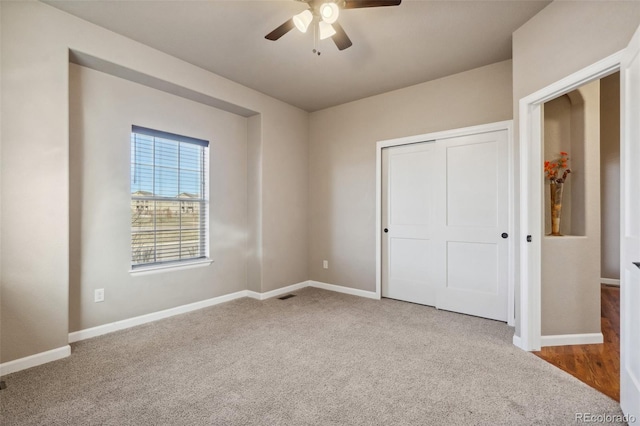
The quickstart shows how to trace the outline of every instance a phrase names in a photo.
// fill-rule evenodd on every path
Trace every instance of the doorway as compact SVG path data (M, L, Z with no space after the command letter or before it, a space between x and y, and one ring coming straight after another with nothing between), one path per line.
M619 71L623 52L619 52L572 75L520 100L519 104L520 116L520 153L520 213L519 218L521 235L519 240L520 262L520 277L519 322L514 340L515 345L529 351L540 350L542 317L541 301L542 289L542 244L545 233L543 198L544 192L542 133L543 104L591 82ZM601 259L597 258L598 265Z
M533 353L569 373L619 402L620 349L619 345L620 209L620 96L619 71L545 103L543 109L545 176L545 195L544 199L545 235L542 242L542 307L541 350ZM563 186L562 198L553 205L550 192L551 187ZM552 209L555 214L555 231L551 223ZM551 208L561 207L561 214ZM571 250L573 256L565 254L565 250ZM563 174L567 168L571 173Z

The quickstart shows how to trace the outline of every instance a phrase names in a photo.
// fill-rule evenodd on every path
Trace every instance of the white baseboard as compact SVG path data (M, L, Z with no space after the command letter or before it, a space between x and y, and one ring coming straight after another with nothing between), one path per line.
M366 291L332 284L309 280L274 290L264 293L260 293L252 291L247 291L247 297L253 298L259 300L264 300L285 294L307 287L312 287L342 293L373 299L380 299L375 292Z
M304 288L310 286L343 293L364 297L378 299L377 295L373 292L369 292L350 288L312 281L304 281L299 283L277 289L264 293L260 293L248 290L239 291L234 293L213 298L156 312L86 329L69 333L69 343L72 343L106 334L181 314L208 307L240 298L244 297L248 297L259 300L264 300Z
M605 284L609 285L620 286L620 279L605 278L601 278L600 282L602 283L600 284Z
M262 293L254 292L256 291L246 290L246 297L247 297L258 300L263 300L262 297Z
M600 344L604 341L602 333L587 333L583 334L577 334L557 335L541 336L541 347L573 345L594 344Z
M512 341L513 345L521 349L523 349L522 346L521 337L514 334Z
M33 367L68 357L71 353L71 347L68 345L62 347L39 353L29 356L0 364L0 376L2 376Z
M196 310L212 306L247 296L247 290L237 292L193 303L152 313L98 326L70 333L69 334L69 343L72 343L90 338L99 336L120 330L136 326Z
M362 290L353 288L330 284L314 281L309 281L309 286L326 290L342 293L353 295L366 298L375 299L379 300L380 298L376 292Z
M260 293L252 291L247 290L247 297L259 300L265 300L274 297L278 296L298 290L309 286L309 281L304 281L299 283L280 288L264 293Z

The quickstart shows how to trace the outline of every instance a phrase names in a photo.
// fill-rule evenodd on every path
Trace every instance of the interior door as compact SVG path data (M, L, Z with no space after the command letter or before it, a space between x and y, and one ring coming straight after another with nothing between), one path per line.
M443 286L442 271L433 265L441 265L443 261L443 253L439 244L442 219L438 202L441 178L444 168L440 161L442 148L432 141L384 149L382 153L382 200L383 204L382 219L384 226L382 237L382 296L426 305L435 306L438 288Z
M382 158L382 225L382 296L433 306L439 308L503 321L507 320L508 228L507 130L383 149Z
M445 208L444 233L444 248L446 255L446 284L440 291L437 304L439 308L502 321L507 321L508 295L508 169L508 136L505 130L444 140L446 171L446 197L443 204Z
M636 32L625 52L621 66L621 221L621 299L620 324L621 408L626 415L640 419L640 207L640 134L640 27Z

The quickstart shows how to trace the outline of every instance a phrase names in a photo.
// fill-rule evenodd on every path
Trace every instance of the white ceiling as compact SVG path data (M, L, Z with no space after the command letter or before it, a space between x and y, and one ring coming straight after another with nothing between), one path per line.
M404 0L400 6L343 10L338 20L353 42L353 46L339 52L330 38L320 42L321 56L313 55L313 36L293 30L277 41L265 40L264 35L307 7L305 3L291 0L123 1L84 0L78 1L54 0L46 3L91 22L308 111L313 111L438 78L511 58L511 33L547 5L550 1L446 1Z

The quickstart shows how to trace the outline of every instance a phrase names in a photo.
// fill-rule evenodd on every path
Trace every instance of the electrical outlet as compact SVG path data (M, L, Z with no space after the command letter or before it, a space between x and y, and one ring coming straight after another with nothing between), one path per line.
M103 302L104 300L104 289L96 289L94 292L94 302Z
M328 260L323 260L323 267L324 269L328 269L329 265L328 264Z

